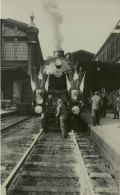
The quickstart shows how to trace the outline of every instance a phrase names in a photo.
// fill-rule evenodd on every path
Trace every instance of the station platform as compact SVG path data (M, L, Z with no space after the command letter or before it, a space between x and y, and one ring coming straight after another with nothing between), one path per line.
M90 135L95 141L98 146L104 153L107 159L109 159L113 166L115 170L120 172L120 119L113 119L113 113L108 113L106 114L106 118L101 118L100 123L100 125L94 126L93 127L92 122L91 111L89 110L85 110L81 115L82 119L88 124L88 127L90 131Z
M17 113L17 109L16 108L8 109L4 109L0 108L0 112L1 118L3 118L8 117Z

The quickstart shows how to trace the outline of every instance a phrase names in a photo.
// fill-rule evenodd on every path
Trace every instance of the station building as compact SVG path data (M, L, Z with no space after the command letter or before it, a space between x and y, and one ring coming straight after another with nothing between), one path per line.
M113 30L104 43L97 53L92 60L95 61L107 62L120 63L120 19L119 21Z
M4 100L10 100L14 103L18 103L22 101L26 101L25 102L29 101L28 93L30 96L31 94L31 85L30 78L34 76L34 72L38 73L40 68L40 64L41 66L43 62L43 57L38 36L39 30L35 26L33 19L34 21L34 16L31 16L31 21L29 25L25 23L21 22L11 19L2 19L1 21L2 37L1 41L2 39L1 50L2 48L1 57L1 99Z
M113 100L113 95L116 94L120 93L120 20L119 20L115 27L104 43L93 58L92 61L94 63L98 63L99 70L96 77L97 81L96 79L97 82L99 77L99 89L107 94L109 99L110 104L112 104ZM94 82L93 80L93 85L95 85Z
M73 62L77 62L80 66L80 62L81 63L85 61L89 62L90 61L92 60L95 54L92 53L84 50L79 50L71 53L73 61Z
M84 93L86 97L88 97L95 91L99 91L100 93L104 93L103 92L107 94L107 96L112 96L108 99L110 99L110 105L112 102L112 97L114 93L117 94L119 89L120 89L120 21L119 21L113 30L104 43L99 50L95 55L92 53L82 50L81 50L71 53L73 61L77 65L78 69L77 69L79 73L80 67L82 67L83 72L86 72L85 84Z

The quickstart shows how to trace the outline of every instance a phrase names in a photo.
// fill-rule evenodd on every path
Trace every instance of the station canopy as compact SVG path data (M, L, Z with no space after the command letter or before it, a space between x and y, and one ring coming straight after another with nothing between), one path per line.
M84 62L78 65L77 69L79 69L79 67L82 67L82 70L87 72L86 73L85 86L85 87L87 91L92 90L92 91L96 90L100 90L103 87L105 87L107 91L116 90L120 88L120 63L102 62L98 62L92 61L90 62Z
M26 71L25 70L24 71L25 67L24 68L20 67L8 66L10 67L6 66L8 67L1 67L2 74L1 74L4 79L20 80L25 79L29 79L30 77Z

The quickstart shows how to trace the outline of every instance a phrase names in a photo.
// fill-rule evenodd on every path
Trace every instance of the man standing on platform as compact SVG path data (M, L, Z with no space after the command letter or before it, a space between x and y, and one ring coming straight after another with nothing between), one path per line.
M113 103L114 115L113 119L119 119L119 99L118 95L114 95L113 98L114 96Z
M118 96L118 105L117 110L119 113L119 123L118 128L120 128L120 93Z
M101 117L104 117L102 118L106 117L106 109L107 103L107 99L104 93L101 95Z
M96 126L94 125L99 125L100 119L100 113L101 115L100 111L101 103L101 99L98 94L98 92L94 92L94 96L91 98L90 103L92 103L92 117L93 125Z
M57 112L56 117L60 116L60 126L62 133L62 135L65 139L67 136L67 123L66 125L67 121L67 112L66 107L63 103L61 99L59 100L59 104L57 108Z

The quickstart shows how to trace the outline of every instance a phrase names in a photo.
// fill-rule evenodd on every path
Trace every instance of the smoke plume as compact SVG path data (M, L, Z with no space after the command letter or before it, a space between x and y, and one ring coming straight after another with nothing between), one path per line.
M53 29L53 33L55 42L55 50L60 50L61 48L61 43L63 39L62 35L61 37L60 26L63 21L63 18L61 13L60 12L59 7L57 3L57 0L44 0L42 1L43 7L46 13L51 21Z

